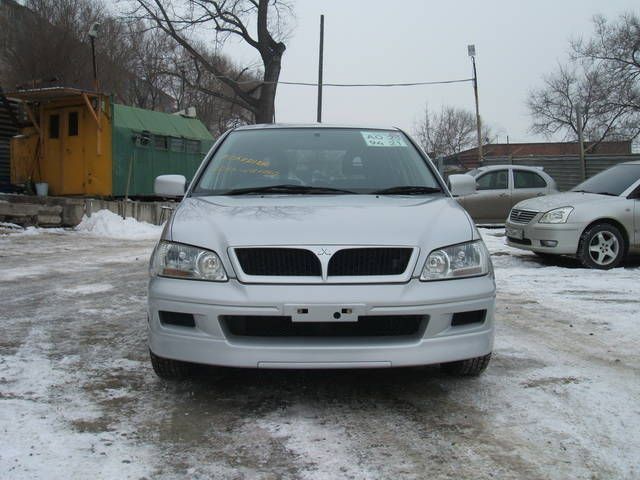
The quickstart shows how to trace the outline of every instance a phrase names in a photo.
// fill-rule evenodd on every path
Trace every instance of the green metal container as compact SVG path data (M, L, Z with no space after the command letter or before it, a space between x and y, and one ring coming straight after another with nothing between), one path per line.
M197 119L121 105L113 103L112 139L113 196L153 196L153 184L156 177L163 174L182 174L190 181L205 155L215 141L202 122Z

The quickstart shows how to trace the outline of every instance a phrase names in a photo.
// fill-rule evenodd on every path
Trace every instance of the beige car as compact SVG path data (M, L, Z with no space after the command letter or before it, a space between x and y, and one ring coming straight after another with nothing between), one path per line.
M476 224L504 224L512 207L520 201L534 197L557 193L556 182L539 167L504 165L498 165L477 168L466 173L476 179L477 193L456 198L458 202L464 207L474 220Z

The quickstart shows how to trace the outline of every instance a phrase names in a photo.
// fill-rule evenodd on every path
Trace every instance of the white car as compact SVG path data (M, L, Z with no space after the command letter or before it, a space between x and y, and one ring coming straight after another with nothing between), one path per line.
M618 266L629 253L640 253L640 160L617 165L581 183L569 192L526 200L517 204L510 213L506 226L507 243L514 247L529 250L541 255L569 255L577 257L584 266L589 268L608 269Z
M185 177L163 176L156 179L156 194L185 196L167 224L151 259L148 300L149 340L152 365L159 376L169 379L186 375L193 364L259 368L370 368L441 364L450 374L477 375L487 367L493 346L495 287L490 256L472 220L453 198L431 162L405 133L398 130L316 126L246 126L229 131L214 145L185 194ZM469 193L475 187L463 178L450 180L457 193Z

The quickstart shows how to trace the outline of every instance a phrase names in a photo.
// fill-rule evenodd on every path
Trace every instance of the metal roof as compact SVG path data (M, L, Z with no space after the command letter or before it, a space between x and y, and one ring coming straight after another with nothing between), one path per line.
M40 88L21 90L6 93L5 95L9 98L30 102L31 101L44 101L77 96L84 94L88 96L94 96L99 95L99 93L91 91L68 87L46 87L44 88Z
M208 140L213 140L212 136L201 121L196 118L193 118L122 105L118 104L113 104L113 124L114 128L123 128L138 132L147 131L153 134L175 137L182 137L191 139Z

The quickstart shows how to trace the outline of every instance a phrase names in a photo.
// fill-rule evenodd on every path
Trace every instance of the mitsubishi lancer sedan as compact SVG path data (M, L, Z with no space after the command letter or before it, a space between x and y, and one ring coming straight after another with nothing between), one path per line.
M506 224L507 242L510 246L532 251L541 256L564 255L575 256L586 268L607 269L618 267L627 255L640 253L640 161L619 164L594 176L567 192L523 201L513 207Z
M187 189L182 175L167 175L156 178L155 189L157 195L182 197L151 257L148 302L148 327L151 364L161 378L180 378L189 374L194 364L271 369L377 368L440 364L446 372L458 375L479 375L488 365L493 347L495 286L490 256L469 215L459 206L427 156L401 130L322 126L264 125L240 127L228 132L214 145ZM471 194L476 184L470 176L451 176L451 193Z

